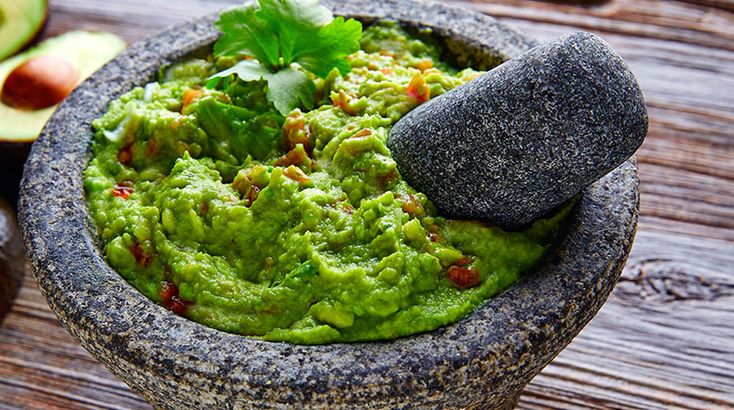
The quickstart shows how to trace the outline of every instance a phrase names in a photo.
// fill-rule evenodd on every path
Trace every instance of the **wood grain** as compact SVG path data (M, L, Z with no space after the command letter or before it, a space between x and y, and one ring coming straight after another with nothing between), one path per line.
M623 55L640 81L650 112L650 132L639 154L642 197L639 231L630 259L615 292L597 317L523 392L518 408L529 409L734 409L734 166L734 0L677 1L653 0L614 0L581 5L576 2L545 2L529 0L474 1L452 1L454 3L496 16L544 40L579 29L599 33ZM0 409L141 409L149 406L96 362L60 327L31 278L26 278L17 303L0 329ZM52 0L52 13L46 36L77 28L109 30L133 42L166 26L237 2L226 0L118 0L113 3L82 0Z

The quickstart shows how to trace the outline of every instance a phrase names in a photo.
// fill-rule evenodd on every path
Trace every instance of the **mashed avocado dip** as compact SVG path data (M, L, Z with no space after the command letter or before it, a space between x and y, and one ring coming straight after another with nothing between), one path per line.
M500 292L539 262L556 238L565 212L536 222L528 231L511 233L476 221L449 220L440 215L424 195L402 181L385 143L391 126L417 105L473 79L478 73L470 69L457 72L445 64L427 35L410 36L393 23L381 23L364 30L361 50L350 56L352 71L343 77L335 69L327 79L316 79L316 108L306 112L295 110L284 117L265 99L265 82L244 82L233 77L213 89L205 87L208 77L234 64L230 59L189 59L162 70L157 81L135 89L110 104L107 114L95 121L94 156L84 174L90 212L97 227L108 262L139 291L178 314L217 329L277 341L309 344L387 339L428 331L459 320L488 298Z

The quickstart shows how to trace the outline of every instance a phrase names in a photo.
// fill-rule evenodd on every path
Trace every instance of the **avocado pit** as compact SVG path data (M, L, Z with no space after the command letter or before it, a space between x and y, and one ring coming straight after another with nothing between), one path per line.
M16 67L8 76L3 85L0 99L5 104L11 107L22 110L37 110L47 108L57 104L70 94L78 82L79 72L71 63L64 59L49 55L45 55L30 59Z

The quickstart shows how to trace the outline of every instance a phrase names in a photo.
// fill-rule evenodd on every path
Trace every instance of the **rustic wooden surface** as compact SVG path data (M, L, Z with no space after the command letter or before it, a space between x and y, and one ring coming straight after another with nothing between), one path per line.
M577 339L526 388L518 407L522 409L612 409L647 408L725 409L734 407L734 0L675 1L659 0L615 0L583 6L576 2L546 2L525 0L475 1L454 2L498 17L544 40L579 29L598 32L621 52L640 81L647 100L651 121L648 139L639 153L642 197L639 232L623 278L608 303ZM32 408L55 409L148 408L147 404L94 360L60 327L31 278L27 278L13 310L0 329L0 409ZM119 0L113 1L51 0L51 19L45 35L55 35L74 28L99 29L115 32L132 42L173 23L217 9L233 2L225 0Z

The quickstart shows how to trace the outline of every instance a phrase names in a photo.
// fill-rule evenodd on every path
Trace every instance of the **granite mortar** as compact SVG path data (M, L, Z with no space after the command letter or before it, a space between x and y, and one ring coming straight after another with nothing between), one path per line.
M584 191L570 218L567 235L557 249L542 264L506 292L490 300L460 322L432 332L385 342L310 346L267 342L211 329L178 316L142 296L106 264L88 213L82 183L82 173L90 157L91 121L106 110L108 103L133 87L152 80L158 68L210 44L218 37L211 27L212 15L172 27L135 45L87 80L60 106L33 147L22 181L20 208L21 231L40 290L67 330L108 369L158 408L363 408L504 408L512 406L522 388L572 340L600 308L615 285L632 244L638 216L638 181L636 164L630 160ZM534 46L537 42L492 18L454 7L426 2L349 0L325 2L337 14L357 17L366 22L390 16L409 26L430 27L459 63L488 68Z

